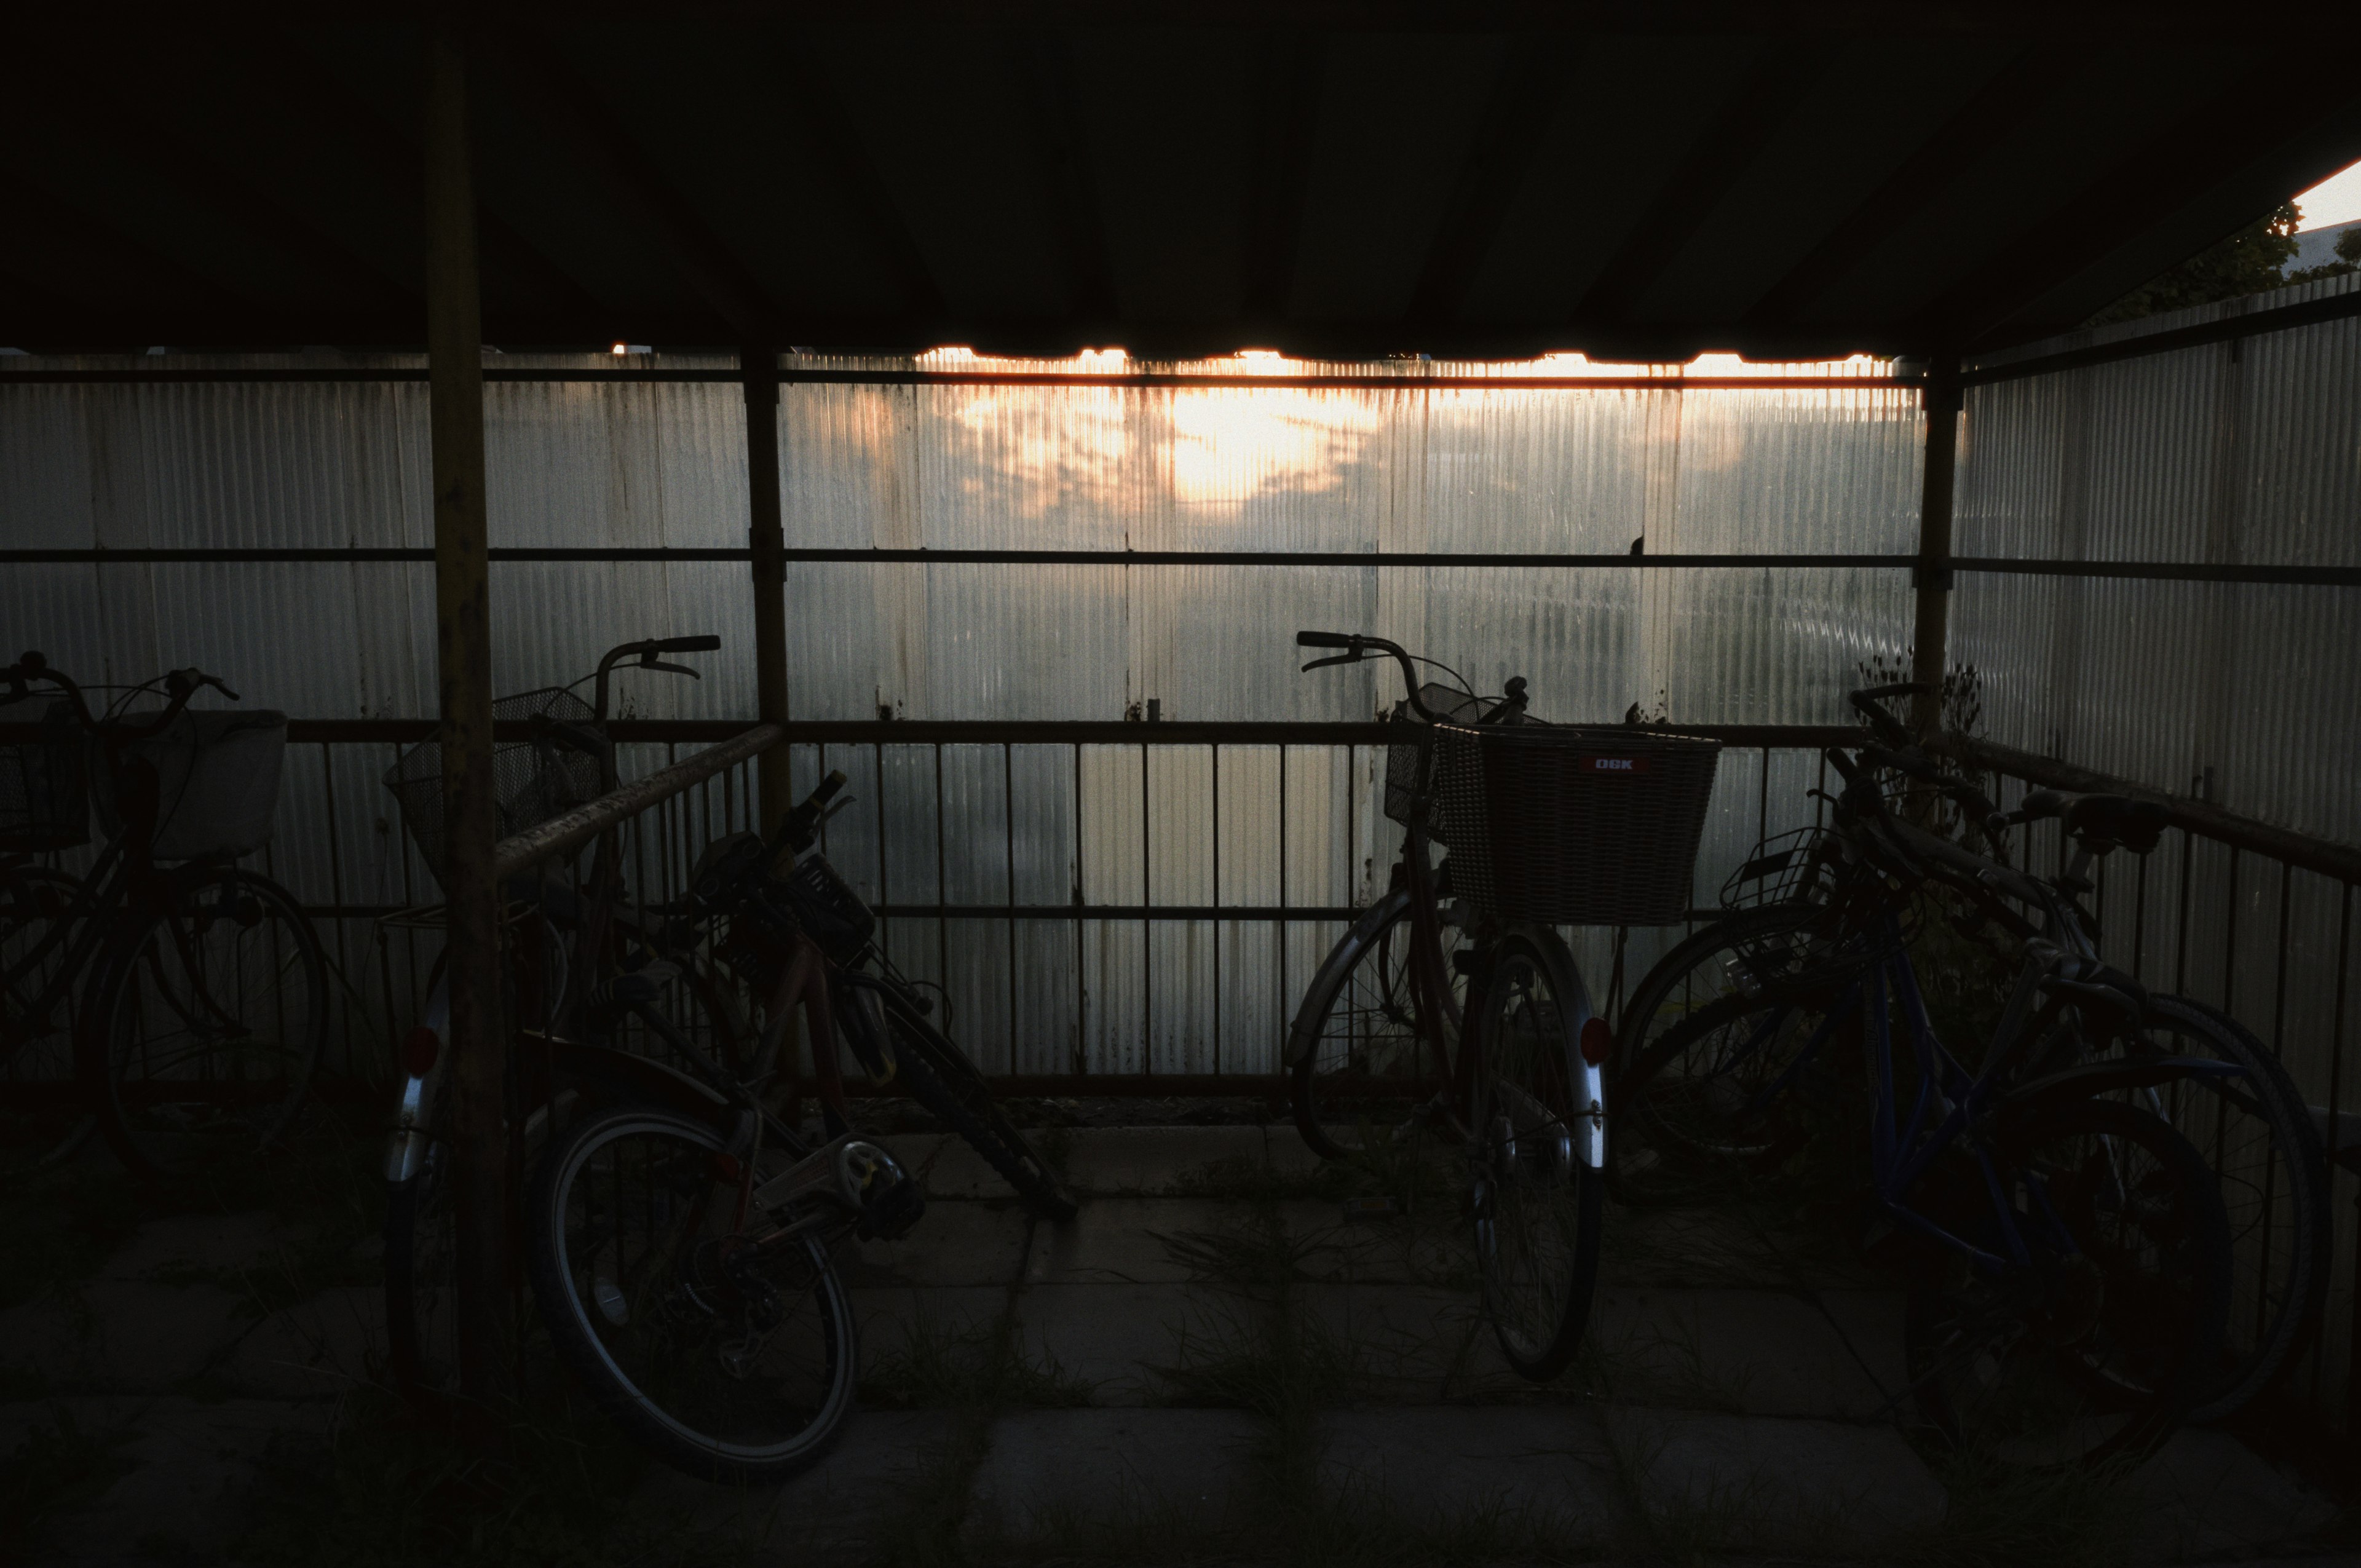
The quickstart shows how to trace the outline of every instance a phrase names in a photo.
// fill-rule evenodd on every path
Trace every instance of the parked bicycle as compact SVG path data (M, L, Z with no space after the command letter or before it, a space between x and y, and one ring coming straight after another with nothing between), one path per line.
M1405 676L1406 739L1389 749L1387 814L1406 828L1389 894L1349 929L1315 976L1290 1033L1290 1069L1298 1124L1309 1145L1328 1158L1355 1158L1430 1124L1465 1144L1468 1201L1488 1316L1510 1365L1536 1382L1556 1376L1570 1359L1587 1323L1598 1266L1607 1122L1601 1070L1612 1043L1555 925L1657 917L1685 892L1718 747L1694 738L1549 727L1529 718L1521 680L1492 702L1422 683L1415 657L1383 638L1302 631L1298 645L1342 651L1303 668L1390 657ZM1430 844L1440 841L1453 859L1432 865Z
M2030 1058L2045 1062L2194 1057L2236 1069L2114 1091L2112 1095L2162 1116L2202 1153L2219 1181L2235 1247L2235 1304L2221 1360L2189 1412L2191 1420L2217 1420L2250 1402L2295 1360L2320 1318L2329 1276L2329 1213L2321 1145L2301 1095L2269 1050L2227 1015L2190 999L2155 993L2101 965L2101 930L2088 903L2095 863L2119 849L2143 854L2154 850L2166 817L2161 805L2120 796L2032 792L2014 813L1999 814L1979 787L1926 753L1882 704L1918 689L1902 685L1852 694L1878 742L1854 750L1849 767L1942 805L1989 850L1980 856L1888 811L1878 831L1893 852L1848 855L1845 832L1808 828L1765 843L1733 876L1722 897L1734 912L1676 946L1636 985L1619 1030L1623 1067L1612 1087L1628 1112L1612 1166L1618 1191L1635 1201L1675 1200L1697 1183L1718 1184L1730 1168L1681 1136L1655 1137L1664 1090L1644 1090L1678 1049L1695 1057L1708 1030L1683 1048L1660 1044L1680 1024L1732 996L1758 996L1866 962L1879 918L1941 924L1957 946L1989 940L1998 952L2052 952L2057 970L2025 1025ZM2002 850L2012 826L2055 820L2074 844L2070 861L2050 878L2010 871ZM1749 1157L1758 1165L1801 1135L1794 1130ZM1787 1091L1810 1087L1814 1069L1804 1069Z
M2136 981L2054 940L2031 938L1981 1058L1972 1067L1937 1039L1907 948L1913 890L1939 876L1995 916L2003 898L2037 908L2057 905L2054 889L1929 832L1893 808L1879 780L1895 756L1875 747L1827 753L1844 784L1830 833L1796 849L1806 883L1822 890L1814 920L1786 930L1764 959L1765 921L1743 925L1744 982L1643 1040L1617 1074L1618 1183L1628 1194L1694 1179L1699 1171L1761 1172L1822 1135L1866 1163L1862 1243L1905 1264L1912 1282L1905 1334L1917 1415L1956 1443L2006 1464L2043 1467L2129 1458L2151 1451L2213 1389L2230 1306L2231 1231L2220 1188L2199 1149L2134 1095L2177 1103L2257 1091L2257 1080L2236 1062L2145 1047L2134 1037L2154 1006ZM2131 832L2137 813L2095 806L2083 815L2090 831ZM1900 688L1859 694L1864 708ZM2112 1054L2092 1048L2102 1037L2125 1041Z
M81 685L31 651L0 673L1 707L47 697L42 739L0 748L0 1062L11 1084L48 1092L71 1110L16 1132L5 1157L17 1168L65 1158L95 1129L133 1171L161 1179L274 1146L294 1124L324 1046L328 1003L325 959L307 916L284 887L235 862L268 841L275 812L286 719L274 712L190 709L191 699L208 687L238 700L219 678L187 668L118 693L102 714L93 714ZM108 840L79 878L38 860L87 844L93 808Z

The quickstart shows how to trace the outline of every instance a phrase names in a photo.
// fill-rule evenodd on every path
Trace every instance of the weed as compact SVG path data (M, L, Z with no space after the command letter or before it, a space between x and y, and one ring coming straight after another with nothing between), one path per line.
M1358 1185L1351 1169L1327 1161L1309 1169L1281 1169L1268 1162L1234 1155L1186 1168L1178 1175L1173 1190L1179 1196L1218 1201L1265 1203L1299 1200L1341 1201L1356 1194Z
M1895 1555L1938 1568L1999 1568L2004 1564L2038 1568L2099 1568L2126 1560L2137 1542L2137 1525L2149 1510L2123 1466L2097 1471L2030 1472L1970 1453L1952 1456L1935 1468L1949 1495L1949 1508L1941 1528Z
M1015 1405L1053 1409L1088 1405L1096 1391L1095 1385L1069 1372L1054 1361L1037 1363L1024 1356L1015 1343L1015 1326L1005 1312L991 1321L946 1324L924 1310L909 1323L901 1343L869 1359L861 1386L863 1399L882 1407L986 1409Z

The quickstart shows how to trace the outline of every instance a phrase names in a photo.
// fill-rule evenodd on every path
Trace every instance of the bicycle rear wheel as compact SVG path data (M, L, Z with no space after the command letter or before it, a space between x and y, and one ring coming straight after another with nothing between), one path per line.
M102 956L85 1011L79 1058L84 1083L95 1092L99 1127L126 1166L159 1179L269 1149L293 1127L323 1050L328 1020L325 960L309 920L290 893L264 877L232 867L204 867L181 874L169 887L159 908L126 925Z
M774 1484L826 1452L853 1404L858 1356L850 1303L825 1247L815 1235L775 1240L737 1228L741 1167L711 1127L664 1112L627 1110L585 1122L549 1153L533 1184L527 1217L533 1288L555 1347L605 1412L635 1442L683 1472L725 1485ZM758 1182L792 1163L796 1150L765 1149L755 1174Z
M1598 1265L1602 1182L1581 1157L1591 1105L1577 1036L1589 1010L1570 955L1553 932L1510 931L1488 954L1486 981L1461 1048L1476 1052L1471 1113L1475 1239L1488 1316L1509 1365L1528 1380L1545 1381L1564 1371L1587 1325Z
M1377 1147L1390 1146L1415 1124L1414 1114L1444 1085L1432 1047L1422 1036L1411 975L1411 953L1415 933L1409 891L1397 888L1365 913L1332 950L1308 988L1290 1031L1290 1098L1296 1124L1306 1145L1325 1160L1352 1160ZM1466 984L1450 961L1462 938L1457 927L1442 927L1445 972L1458 991Z
M2004 1118L1993 1137L1991 1173L1961 1172L1947 1209L1930 1215L1960 1235L2006 1256L2007 1241L1991 1194L1999 1193L2029 1257L1998 1268L1977 1269L1960 1253L1947 1251L1912 1292L1905 1315L1905 1347L1919 1415L1958 1450L2011 1468L2054 1469L2131 1462L2151 1452L2180 1425L2213 1377L2230 1301L2228 1223L2214 1179L2196 1149L2160 1119L2127 1104L2085 1099Z
M60 1163L83 1148L97 1127L83 1097L75 1091L75 987L62 978L82 913L79 879L46 867L23 864L0 880L0 1174L16 1174Z

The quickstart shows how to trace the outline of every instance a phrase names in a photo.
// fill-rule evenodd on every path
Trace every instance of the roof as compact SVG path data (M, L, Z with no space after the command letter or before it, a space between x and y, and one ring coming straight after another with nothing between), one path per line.
M2057 332L2361 154L2361 77L2349 70L2356 7L2275 7L2268 25L2191 5L817 5L490 6L471 38L486 335L502 345L969 346L1038 356L1117 344L1146 358L1271 347L1308 356L1509 357L1562 349L1645 358L1726 348L1767 356L1988 345ZM411 11L150 22L91 5L45 22L0 102L0 343L34 347L414 345L423 341L419 30Z

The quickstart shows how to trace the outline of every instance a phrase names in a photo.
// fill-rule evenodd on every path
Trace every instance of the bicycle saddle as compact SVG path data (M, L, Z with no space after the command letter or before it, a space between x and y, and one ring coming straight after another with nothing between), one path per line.
M2050 818L2061 818L2068 830L2083 839L2094 853L2103 853L2118 845L2142 855L2156 849L2170 815L2163 803L2115 794L2074 794L2043 789L2028 795L2015 812L1991 819L1995 827Z

